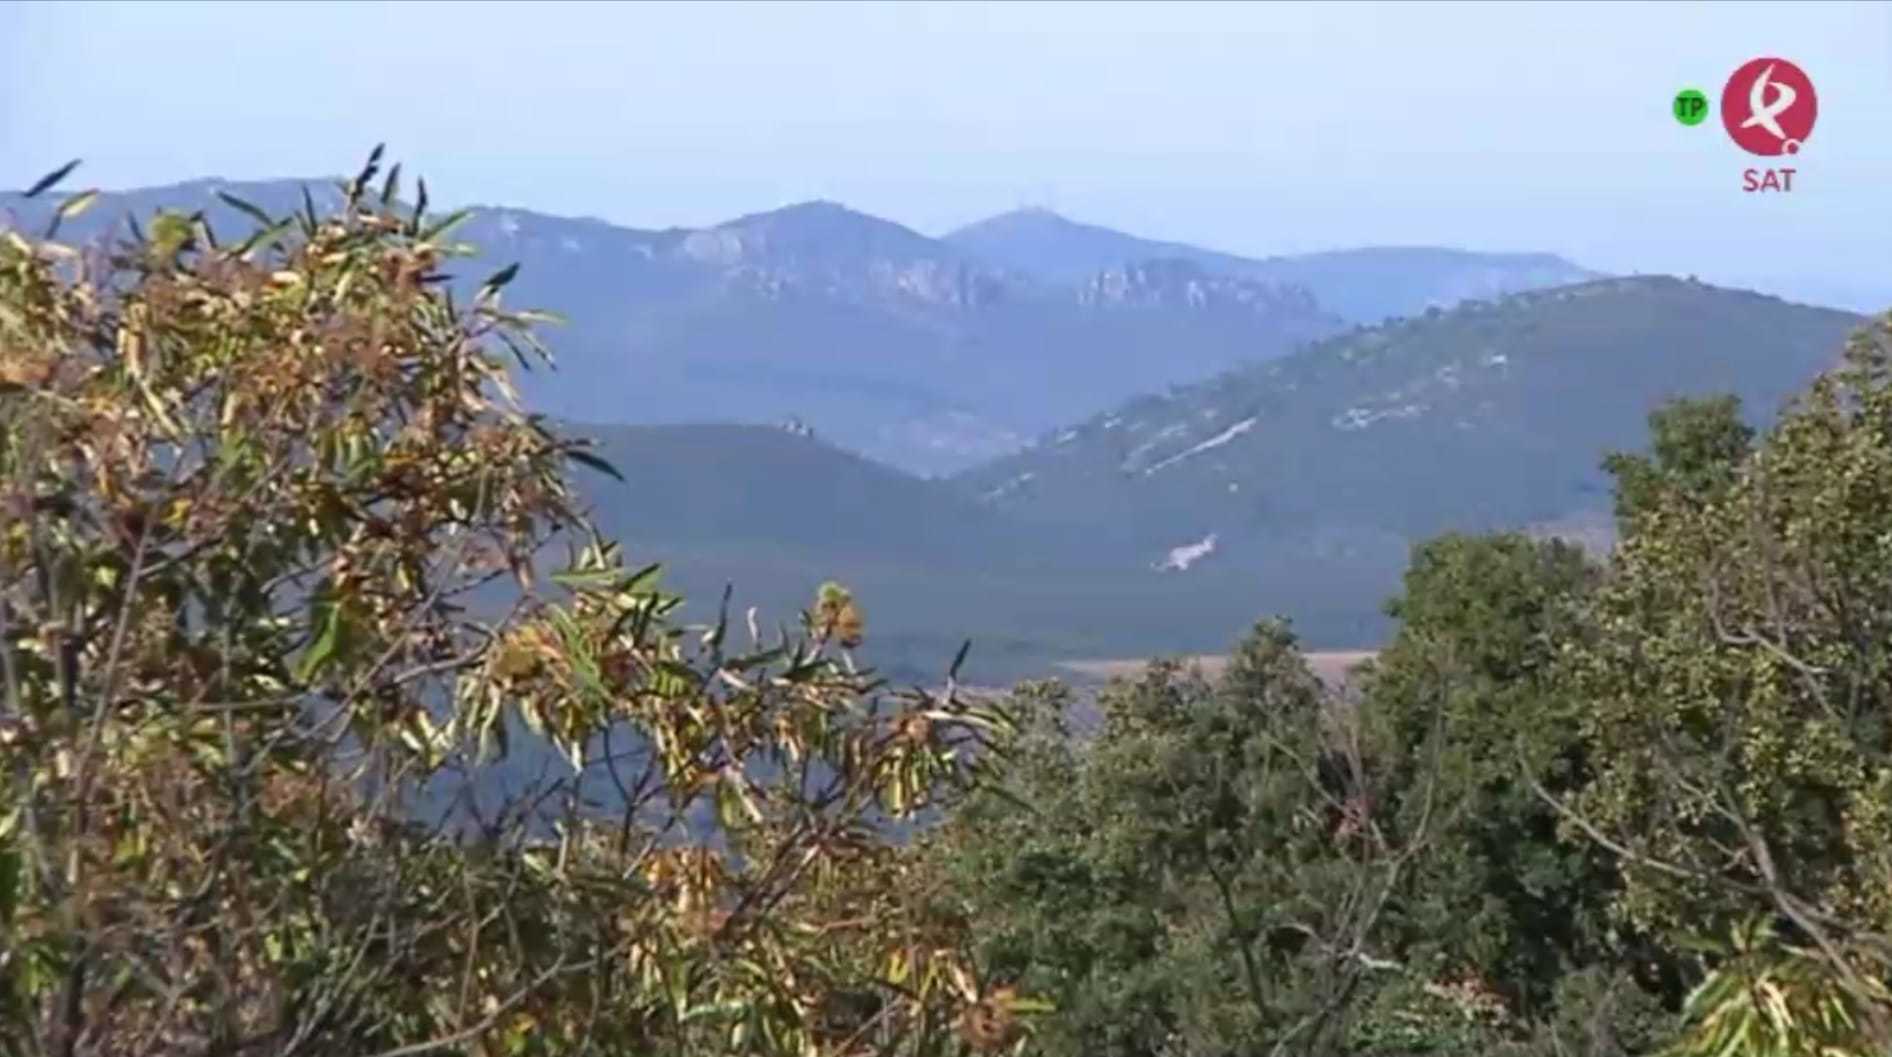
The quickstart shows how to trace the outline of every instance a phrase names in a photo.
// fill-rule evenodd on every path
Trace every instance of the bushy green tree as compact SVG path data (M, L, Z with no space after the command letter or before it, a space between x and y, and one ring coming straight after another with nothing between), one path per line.
M1389 730L1387 767L1408 784L1438 772L1430 787L1449 820L1416 868L1411 908L1413 958L1423 951L1438 962L1433 972L1468 974L1484 982L1516 1018L1536 1018L1547 1010L1560 974L1603 957L1612 940L1603 917L1612 876L1600 850L1559 838L1556 812L1534 793L1527 773L1567 792L1586 779L1587 765L1568 707L1554 683L1560 647L1581 633L1582 603L1597 573L1576 547L1512 534L1484 537L1446 536L1416 548L1402 594L1388 609L1400 622L1396 636L1363 674L1361 707Z
M1881 319L1851 342L1845 367L1818 381L1749 454L1705 490L1685 474L1648 477L1607 582L1598 596L1591 633L1570 645L1570 685L1595 778L1565 804L1565 830L1611 851L1622 878L1618 909L1626 920L1680 944L1699 936L1718 938L1758 917L1781 932L1781 966L1817 965L1868 1013L1856 1051L1887 1045L1882 993L1892 967L1892 634L1892 322ZM1707 446L1717 460L1736 449L1726 443ZM1800 1052L1738 1046L1728 1052Z
M1641 512L1656 509L1666 501L1681 499L1699 504L1719 496L1730 487L1752 447L1753 429L1742 419L1740 400L1734 396L1687 398L1670 401L1649 416L1650 453L1613 453L1604 460L1604 467L1615 479L1616 516L1625 524Z
M1383 945L1407 873L1436 821L1422 789L1400 810L1384 811L1368 738L1350 713L1335 710L1283 624L1263 623L1242 643L1219 680L1168 661L1101 693L1102 729L1078 746L1047 721L1011 770L1004 796L979 797L954 822L947 851L981 922L990 958L1057 1005L1039 1040L1049 1054L1321 1054L1346 1052L1367 996L1400 968ZM1069 704L1061 691L1034 690L1041 712Z

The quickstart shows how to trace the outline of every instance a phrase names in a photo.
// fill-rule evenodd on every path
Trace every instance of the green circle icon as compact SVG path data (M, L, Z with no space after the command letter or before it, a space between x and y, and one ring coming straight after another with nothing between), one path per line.
M1702 91L1692 88L1685 88L1675 95L1672 106L1672 111L1676 119L1685 126L1693 127L1703 122L1706 118L1710 109L1708 99Z

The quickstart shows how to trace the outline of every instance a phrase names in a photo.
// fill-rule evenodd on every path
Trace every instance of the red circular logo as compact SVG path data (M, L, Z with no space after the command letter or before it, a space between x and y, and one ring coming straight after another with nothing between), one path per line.
M1779 58L1756 58L1739 67L1728 80L1721 98L1721 113L1725 128L1738 146L1753 154L1767 156L1796 154L1813 129L1817 113L1817 94L1808 76L1795 63Z

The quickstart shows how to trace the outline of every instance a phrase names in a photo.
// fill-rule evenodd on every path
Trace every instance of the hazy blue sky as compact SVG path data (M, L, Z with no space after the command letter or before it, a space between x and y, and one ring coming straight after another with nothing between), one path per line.
M647 226L705 223L812 197L830 197L931 233L1023 203L1046 204L1077 218L1258 255L1379 242L1553 250L1605 269L1690 272L1721 281L1777 277L1809 290L1849 287L1892 301L1892 4L1799 3L1694 5L1053 5L633 6L530 4L0 4L0 186L16 186L73 155L87 158L84 180L114 188L214 174L233 178L337 172L382 138L448 200L503 203ZM1820 116L1790 195L1743 195L1739 175L1750 163L1713 120L1686 130L1667 111L1673 92L1692 83L1714 97L1737 64L1764 54L1798 61L1819 88Z

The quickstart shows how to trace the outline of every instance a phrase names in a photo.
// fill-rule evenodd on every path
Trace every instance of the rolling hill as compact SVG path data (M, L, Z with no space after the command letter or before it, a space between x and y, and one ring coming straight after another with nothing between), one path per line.
M1047 436L1033 448L942 482L917 479L785 430L737 427L585 428L632 480L626 487L601 478L586 486L612 533L669 563L675 582L706 603L733 582L738 602L789 615L829 576L851 584L867 602L876 631L869 654L908 674L934 672L963 637L975 639L975 673L1007 677L1042 670L1048 660L1219 650L1259 614L1286 613L1317 648L1372 646L1385 629L1379 606L1395 589L1412 543L1443 531L1523 528L1602 544L1608 539L1610 494L1599 464L1606 451L1641 447L1647 413L1671 396L1736 392L1758 421L1834 359L1858 316L1670 278L1611 279L1466 305L1392 325L1358 329L1292 355L1161 394L1147 395Z
M1442 531L1534 527L1583 535L1606 523L1610 497L1598 463L1607 450L1641 447L1647 414L1669 396L1735 392L1755 419L1768 419L1788 396L1836 360L1843 338L1860 317L1676 279L1612 279L1512 296L1332 338L1293 355L1160 395L1147 395L1051 435L1032 449L961 475L955 482L967 496L1043 531L1081 533L1095 552L1110 551L1120 572L1217 584L1244 580L1268 607L1289 610L1321 596L1329 575L1373 581L1380 596L1392 590L1410 543ZM1369 609L1378 599L1364 595L1353 604Z
M621 471L624 481L578 468L575 479L601 528L625 546L628 562L662 561L666 583L686 596L691 619L713 620L726 587L733 615L755 606L762 627L793 619L825 579L839 579L855 591L867 611L869 632L863 658L904 682L937 680L963 640L975 643L966 677L995 683L1048 672L1055 658L1121 656L1201 639L1222 645L1222 629L1241 627L1261 610L1249 584L1230 584L1228 591L1181 579L1123 573L1083 535L1031 524L980 504L943 481L921 479L834 447L819 438L775 427L704 425L629 427L569 423L565 431L594 439L595 451ZM1307 612L1322 643L1349 644L1366 632L1357 616L1335 608Z

